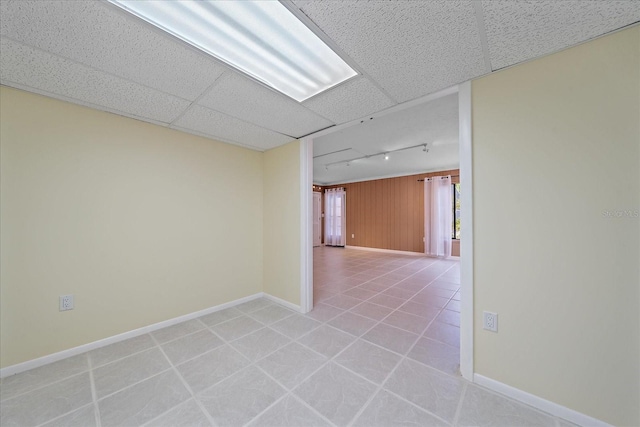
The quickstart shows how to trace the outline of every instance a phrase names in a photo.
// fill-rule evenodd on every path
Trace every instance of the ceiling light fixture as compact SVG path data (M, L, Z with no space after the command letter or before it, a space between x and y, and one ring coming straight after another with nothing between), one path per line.
M301 102L358 74L336 53L279 1L158 1L108 0L113 4L207 53L272 88L300 102Z

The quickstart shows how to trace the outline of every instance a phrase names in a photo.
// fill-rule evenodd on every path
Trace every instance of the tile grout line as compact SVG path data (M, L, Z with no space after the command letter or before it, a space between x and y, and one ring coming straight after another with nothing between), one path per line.
M87 352L87 360L89 367L90 383L92 398L94 406L94 415L96 422L96 427L101 427L101 420L100 411L98 403L97 395L94 376L93 371L93 365L92 360L89 354Z
M229 341L219 335L221 340L250 362L248 365L204 389L200 393L204 392L216 386L231 377L253 366L286 391L283 395L262 411L257 414L243 425L247 426L258 418L264 413L284 399L288 396L297 397L293 394L292 390L273 377L267 372L260 367L257 363L290 344L298 340L283 334L281 334L291 341L256 360L252 361L245 356L231 344L234 341L238 340L262 329L269 329L277 333L281 333L268 326L263 324L263 327L250 333ZM315 409L309 406L305 403L306 406L323 419L334 425ZM247 313L242 311L242 313L257 321L259 321L250 316L250 313L254 313L263 309L261 308ZM275 305L281 306L275 303L272 303L263 308ZM273 323L276 323L292 316L288 316ZM308 332L312 332L315 328ZM310 376L313 375L314 371ZM213 425L218 425L214 423Z
M276 333L283 334L270 326L276 323L284 320L296 314L292 312L290 315L270 323L266 323L254 317L257 312L272 306L279 306L279 304L270 303L266 306L249 312L245 312L238 310L238 316L210 326L206 324L199 318L193 319L198 321L204 327L196 331L191 332L162 343L167 344L175 341L179 339L193 335L206 329L215 336L220 338L222 342L226 344L237 353L250 362L248 366L237 371L211 386L212 387L252 365L253 365L259 370L278 384L281 384L269 374L263 371L256 363L265 358L289 344L289 343L275 349L271 352L265 355L259 359L253 362L237 350L231 343L258 331L263 329L268 328ZM296 387L298 386L312 376L318 371L332 362L357 376L362 378L371 383L371 381L343 366L339 364L336 360L343 352L350 348L360 339L367 333L381 323L390 316L396 313L404 313L408 315L414 315L411 313L406 313L399 309L403 306L394 308L382 306L372 302L368 302L371 304L386 308L387 309L392 309L390 313L379 320L363 316L361 317L369 319L375 322L372 327L366 330L363 334L357 335L339 329L328 323L332 321L336 318L344 314L349 313L356 316L360 316L362 315L350 311L368 301L366 300L360 300L358 304L348 309L338 308L341 312L331 317L324 321L308 317L319 323L318 326L313 328L294 339L287 335L286 338L303 346L314 353L321 354L301 343L298 342L298 340L312 333L323 325L340 332L354 337L348 345L340 351L331 357L328 358L317 370L312 372L309 376L304 378ZM233 340L228 340L221 337L212 329L216 326L230 321L242 316L244 315L262 325L259 329L252 331L247 334L238 337ZM158 347L165 357L174 371L179 375L179 377L184 384L186 380L177 371L176 366L171 362L156 338L151 333L150 332L149 335L153 343L154 341L154 346L129 354L120 358L112 360L96 368L98 369L120 361L132 356L151 350L155 347ZM94 411L94 415L99 416L99 409L97 405L97 396L93 374L94 369L89 354L87 353L87 357L89 366L88 373L89 371L92 390L92 398L95 410ZM438 315L446 308L446 304L443 308L438 308L438 314L423 328L421 332L417 333L392 325L386 325L392 328L396 328L403 331L417 335L417 338L409 348L409 351L414 348L417 341L421 338L428 327L436 320ZM391 286L375 293L370 298L382 294L389 289L397 286L401 283L433 265L433 262L427 266L423 267ZM449 271L455 266L452 265L422 288L414 293L409 298L404 301L403 305L413 297L432 284L436 280ZM156 374L123 388L103 397L104 398L111 396L122 390L127 389L146 380L167 372L170 369L166 369ZM401 355L399 362L409 359L407 356L393 351L371 342L367 341L370 344L395 354ZM301 400L298 396L293 393L292 388L291 390L286 387L282 387L290 392L284 394L278 401L283 399L286 396L292 396L297 400ZM377 276L359 285L353 286L341 293L347 292L352 289L357 288L377 278L382 277L388 273ZM75 376L83 374L86 370L57 381L45 385L40 388L62 381L66 380ZM394 269L392 272L416 263L418 260L414 260ZM220 346L198 355L193 358L180 362L185 363L212 351L220 347ZM186 383L187 388L196 402L200 405L200 403L193 392ZM318 412L314 408L310 407L306 402L302 401L305 406L310 408L314 413ZM168 412L189 400L187 399L167 411ZM452 301L455 294L455 293L447 300L447 304ZM89 405L87 404L70 412L74 412ZM430 369L440 372L438 369L425 365ZM250 421L250 422L262 414L260 413ZM38 389L37 388L24 393L25 394ZM205 415L209 418L208 413L205 409ZM326 418L318 413L324 420ZM327 306L333 307L329 303ZM324 358L327 356L323 355L321 356ZM360 412L366 407L365 405ZM420 363L418 360L414 362ZM13 397L21 396L21 394ZM277 405L277 401L273 403ZM54 419L46 421L49 422ZM268 408L263 411L264 413ZM421 410L425 411L422 407ZM100 422L99 418L97 422ZM374 261L369 261L373 263ZM451 344L443 343L449 345ZM403 398L402 400L407 400ZM414 403L413 405L417 407Z
M53 385L58 384L69 379L89 372L89 368L80 372L77 372L63 378L36 387L20 393L0 401L3 404L13 399L21 397L25 395L45 388ZM47 367L49 365L42 365ZM14 375L20 375L19 373ZM29 372L28 370L24 372Z
M452 424L453 426L457 426L459 422L459 418L462 410L463 404L467 389L468 389L468 383L465 381L463 384L463 389L458 403Z
M183 385L189 393L194 400L196 404L204 414L212 426L217 426L213 419L209 413L196 396L194 392L187 382L179 372L176 367L172 362L165 352L163 348L159 345L158 341L152 335L152 339L169 364L172 371L176 374ZM145 424L147 424L176 408L178 406L186 402L187 401L183 401L153 419L146 422ZM163 371L165 372L169 370Z
M365 403L350 421L347 426L350 426L357 421L364 411L371 403L375 397L384 387L387 382L392 376L398 368L407 358L406 354L407 354L413 349L424 333L435 320L434 317L423 330L416 338L396 364L391 370L380 384L376 390L369 398ZM439 275L434 280L446 273L449 269L453 267L453 264L451 267ZM378 323L380 323L394 312L394 311L384 318ZM441 416L436 418L441 419ZM431 413L430 410L426 412Z

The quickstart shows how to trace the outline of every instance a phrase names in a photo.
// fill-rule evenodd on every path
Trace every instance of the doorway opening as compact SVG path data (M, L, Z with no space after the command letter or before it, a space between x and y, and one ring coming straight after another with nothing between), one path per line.
M464 378L472 381L473 367L473 287L472 279L473 263L472 220L471 143L471 83L467 82L456 87L394 107L373 118L372 122L376 119L434 101L455 93L458 101L457 109L458 146L460 175L459 194L460 205L464 208L458 211L459 227L465 237L459 240L460 250L460 271L461 283L459 308L460 312L460 370ZM358 125L350 123L323 131L305 138L302 142L302 156L303 164L301 168L302 182L309 184L301 190L305 195L303 200L308 200L308 207L303 207L303 242L306 241L303 251L301 297L301 309L306 312L313 308L313 199L311 189L312 184L323 184L314 179L314 160L313 147L321 138ZM364 164L373 160L377 156L371 155L355 160L351 160L343 165L338 161L329 157L336 153L329 153L324 159L327 163L323 169L328 171L332 168L355 166L359 160ZM455 207L452 207L454 218L456 214ZM380 160L391 156L384 155ZM348 238L352 233L348 230ZM455 235L455 229L451 232Z

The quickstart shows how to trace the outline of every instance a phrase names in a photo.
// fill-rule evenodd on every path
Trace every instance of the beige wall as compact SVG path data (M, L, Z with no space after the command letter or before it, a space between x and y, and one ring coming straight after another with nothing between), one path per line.
M640 354L639 349L639 221L638 217L607 218L604 211L640 210L640 27L634 28L473 81L473 111L475 314L475 372L607 422L619 425L639 425ZM498 312L500 321L498 334L482 330L482 310Z
M263 154L126 118L3 87L0 92L1 132L1 363L4 367L243 297L262 291L263 209ZM75 294L75 311L58 312L58 295Z
M300 225L301 208L300 185L300 159L301 141L294 141L290 143L268 151L264 153L264 179L263 183L264 193L264 248L263 252L264 266L264 292L296 305L300 305L300 279L301 257L300 240L301 236Z

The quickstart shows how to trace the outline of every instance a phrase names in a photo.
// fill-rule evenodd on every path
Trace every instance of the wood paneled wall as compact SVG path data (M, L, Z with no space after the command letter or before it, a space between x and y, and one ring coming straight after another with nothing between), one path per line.
M417 181L426 177L442 175L452 175L452 182L459 182L459 170L449 170L445 171L426 173L399 177L327 186L322 188L344 187L346 191L346 241L348 246L356 246L414 252L424 252L424 183Z

